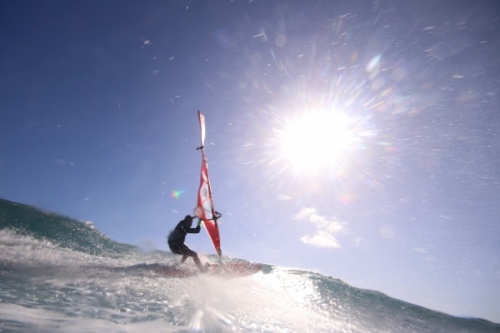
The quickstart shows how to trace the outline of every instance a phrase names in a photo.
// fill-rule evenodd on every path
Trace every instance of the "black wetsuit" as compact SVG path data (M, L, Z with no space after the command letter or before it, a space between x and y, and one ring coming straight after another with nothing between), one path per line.
M175 228L170 233L168 237L168 244L171 251L176 254L182 255L181 264L189 257L193 257L193 259L198 266L201 267L201 263L196 252L195 252L190 249L184 244L187 233L200 233L200 224L195 228L191 228L187 227L187 221L184 220L179 222Z

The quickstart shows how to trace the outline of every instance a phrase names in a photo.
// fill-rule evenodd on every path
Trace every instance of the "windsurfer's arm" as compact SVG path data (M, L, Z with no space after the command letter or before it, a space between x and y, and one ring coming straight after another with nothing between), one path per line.
M198 224L196 228L192 228L188 229L187 233L199 233L201 229L201 219L199 219L198 222Z

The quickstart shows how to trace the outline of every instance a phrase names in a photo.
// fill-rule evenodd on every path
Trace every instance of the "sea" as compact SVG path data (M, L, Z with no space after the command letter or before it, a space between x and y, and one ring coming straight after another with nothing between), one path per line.
M340 332L364 333L369 332L485 332L500 332L500 325L481 319L455 317L389 297L381 292L356 288L338 279L313 272L269 265L264 265L262 271L247 277L233 278L200 274L190 277L168 277L146 268L154 264L177 265L179 257L163 251L144 251L135 246L116 242L99 231L89 222L84 222L26 205L0 199L0 332L137 332L141 333L158 332ZM244 261L236 258L223 258L227 261Z

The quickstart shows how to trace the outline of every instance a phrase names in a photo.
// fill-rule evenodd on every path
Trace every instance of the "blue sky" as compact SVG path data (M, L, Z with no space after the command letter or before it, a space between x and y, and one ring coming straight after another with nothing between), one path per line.
M418 2L362 1L219 1L3 1L0 5L0 113L0 197L34 205L94 223L99 230L118 241L166 250L165 235L185 215L194 211L200 169L199 134L196 110L204 112L207 124L206 150L216 207L223 215L221 227L222 250L226 255L269 264L314 270L344 280L354 286L378 290L397 298L456 315L483 317L500 323L500 227L499 70L499 14L494 1L422 1ZM214 254L206 234L187 238L189 246L203 254Z

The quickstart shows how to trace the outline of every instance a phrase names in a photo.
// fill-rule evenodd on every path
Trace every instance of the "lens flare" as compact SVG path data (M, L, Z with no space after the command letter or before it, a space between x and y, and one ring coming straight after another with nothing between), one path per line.
M184 191L178 190L173 190L171 194L171 197L175 199L178 199Z

